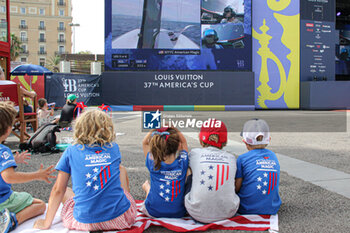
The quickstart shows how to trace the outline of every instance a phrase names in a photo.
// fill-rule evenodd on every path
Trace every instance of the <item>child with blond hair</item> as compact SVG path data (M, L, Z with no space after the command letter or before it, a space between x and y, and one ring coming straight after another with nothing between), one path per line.
M51 192L46 218L36 221L34 227L41 229L49 229L59 206L61 202L64 204L61 214L64 227L73 230L88 231L119 230L130 228L134 223L136 219L136 205L134 200L130 194L128 176L126 170L121 164L121 156L118 145L114 142L116 137L112 120L107 114L100 110L86 111L78 118L75 125L74 134L75 143L66 149L56 167L59 172L56 182ZM73 189L67 188L70 176L72 179Z
M241 202L238 212L241 214L249 214L272 215L276 214L280 208L281 202L279 194L280 168L279 162L275 153L265 148L271 141L269 127L265 120L257 119L253 119L245 123L241 135L246 146L249 152L246 153L239 156L237 160L236 185L236 190Z
M144 154L146 158L146 166L150 173L150 184L147 180L142 187L146 194L146 199L142 208L142 212L148 216L153 217L160 217L179 218L184 216L186 212L183 201L184 195L186 174L188 167L188 152L187 142L181 132L174 128L163 128L150 131L145 137L142 143Z
M11 188L11 184L25 183L36 180L46 181L47 183L51 183L50 178L56 178L50 174L54 173L53 166L43 169L43 164L37 172L19 172L15 170L17 163L23 163L27 164L26 160L30 159L30 155L25 151L19 154L18 151L14 156L10 149L4 145L0 144L0 212L0 232L8 232L13 230L20 224L27 220L44 213L46 208L45 202L41 200L32 197L29 193L23 192L14 192ZM18 112L14 108L12 102L0 102L0 142L3 142L11 133L13 123Z
M223 122L215 119L210 119L203 124L199 136L199 141L202 148L198 148L192 149L189 155L189 164L192 175L189 176L187 182L190 190L185 197L185 205L188 212L195 220L205 223L210 223L233 217L237 212L239 205L239 197L235 194L235 188L236 160L233 155L223 150L227 142L227 128Z

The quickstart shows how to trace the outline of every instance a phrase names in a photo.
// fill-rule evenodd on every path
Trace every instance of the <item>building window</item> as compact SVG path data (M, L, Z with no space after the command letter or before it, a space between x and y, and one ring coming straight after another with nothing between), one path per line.
M1 6L1 11L2 13L6 13L6 6Z
M40 33L39 36L39 42L46 42L45 39L45 33Z
M59 53L61 54L65 53L65 46L59 46Z
M27 62L27 58L25 57L21 57L21 62L26 63Z
M40 58L39 61L39 65L41 66L45 66L45 58Z
M26 52L27 50L27 46L26 45L21 45L22 51L22 52Z
M59 22L59 29L62 30L64 29L64 22Z
M21 42L27 42L28 38L27 40L27 33L25 32L21 32L20 34L20 38Z
M39 24L39 29L41 30L45 30L45 22L44 21L40 21Z
M41 15L45 15L45 9L41 8L39 10L39 14Z
M26 8L22 7L20 9L20 13L22 14L26 14Z
M64 14L64 10L59 10L59 16L64 16L65 12Z
M59 42L64 42L65 38L64 40L65 36L64 34L59 34Z
M20 23L21 26L26 26L26 20L21 20Z
M42 46L42 44L39 48L39 53L41 54L45 54L45 46Z

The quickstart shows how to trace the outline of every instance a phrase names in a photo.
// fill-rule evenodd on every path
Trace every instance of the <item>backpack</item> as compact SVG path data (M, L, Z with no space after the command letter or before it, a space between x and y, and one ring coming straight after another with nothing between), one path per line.
M34 134L28 141L28 142L20 144L20 148L22 151L27 150L36 153L41 153L52 152L54 153L58 151L56 148L56 132L60 132L59 127L58 125L52 123L48 123L39 128Z

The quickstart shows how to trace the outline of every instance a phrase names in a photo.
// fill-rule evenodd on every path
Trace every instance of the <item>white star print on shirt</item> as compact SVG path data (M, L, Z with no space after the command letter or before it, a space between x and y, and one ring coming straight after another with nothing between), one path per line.
M91 178L91 174L89 173L87 173L86 176L86 178Z
M93 181L96 181L98 179L97 176L94 176L93 179Z
M259 177L256 179L260 182L263 180L261 179L263 178Z
M90 187L91 186L91 182L89 181L86 183L87 187Z
M265 186L267 186L267 182L266 181L262 184Z
M264 176L265 177L269 176L268 175L265 171Z
M170 185L170 181L166 181L166 185Z
M257 185L257 189L260 190L262 186L261 185Z
M94 188L94 190L98 190L98 186L96 185L92 188Z
M162 196L163 198L164 194L163 192L162 192L160 192L160 196Z
M160 186L160 189L163 189L164 187L164 185L162 183Z
M171 192L169 191L171 190L167 189L164 191L169 194Z
M93 170L95 174L96 173L98 172L98 168L95 167Z
M169 197L166 197L165 200L167 202L169 202Z
M263 190L262 193L264 196L266 194L266 190Z

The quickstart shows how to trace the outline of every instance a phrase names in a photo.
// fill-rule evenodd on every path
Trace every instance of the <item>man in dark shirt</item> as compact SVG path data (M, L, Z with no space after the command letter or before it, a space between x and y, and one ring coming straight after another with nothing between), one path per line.
M60 117L59 126L63 128L65 127L69 127L70 126L72 121L76 118L77 112L78 111L75 111L77 101L77 97L73 94L71 94L67 97L67 101L66 103L62 109L61 115Z

